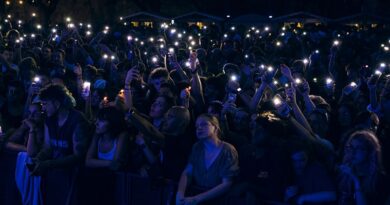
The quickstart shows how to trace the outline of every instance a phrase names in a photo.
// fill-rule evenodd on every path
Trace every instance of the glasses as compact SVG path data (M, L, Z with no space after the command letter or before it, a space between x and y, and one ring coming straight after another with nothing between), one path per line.
M367 151L367 148L366 148L362 146L358 146L346 145L345 148L346 151L351 152L353 151L354 152L358 151L363 152Z

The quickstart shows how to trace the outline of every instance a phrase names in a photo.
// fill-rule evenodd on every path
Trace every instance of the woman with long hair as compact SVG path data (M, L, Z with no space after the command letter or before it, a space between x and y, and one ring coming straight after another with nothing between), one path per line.
M389 189L385 187L389 186L388 185L385 174L382 167L381 153L381 146L376 136L371 131L355 131L349 138L345 146L343 163L340 167L340 177L339 184L340 198L339 204L354 204L358 205L373 204L384 204L384 203L388 197Z

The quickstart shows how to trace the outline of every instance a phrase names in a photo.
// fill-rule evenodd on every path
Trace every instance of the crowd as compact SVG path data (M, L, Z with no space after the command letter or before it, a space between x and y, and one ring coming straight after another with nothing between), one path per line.
M23 204L75 204L81 200L86 204L113 204L111 185L113 181L90 175L80 176L83 170L114 173L120 171L129 172L143 177L168 179L178 183L171 203L180 205L199 204L221 204L233 197L240 198L247 204L310 204L373 205L390 204L390 185L386 171L390 171L390 94L389 29L381 24L371 27L334 27L319 25L277 25L261 27L227 26L222 28L212 24L203 27L164 23L153 27L105 26L102 31L93 30L89 25L75 24L70 21L51 27L18 24L16 20L8 18L2 23L0 39L0 118L2 151L9 150L18 152L16 178ZM85 180L86 189L104 189L101 193L82 197L74 197L76 192L81 192L76 185L79 180Z

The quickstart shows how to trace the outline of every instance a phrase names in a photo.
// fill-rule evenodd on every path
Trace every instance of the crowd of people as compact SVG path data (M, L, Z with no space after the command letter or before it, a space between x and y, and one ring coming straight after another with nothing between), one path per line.
M16 179L23 204L74 204L81 199L73 194L80 191L76 185L82 170L89 169L98 172L130 172L141 177L168 179L178 183L171 203L179 205L200 204L222 204L232 197L241 198L247 204L310 204L373 205L390 204L390 185L386 171L390 171L390 93L389 30L385 25L365 26L339 26L288 24L256 27L207 25L203 26L166 23L152 27L106 26L101 31L93 30L90 25L75 24L70 21L51 27L18 24L14 19L7 18L2 24L0 39L0 119L2 150L18 152ZM107 186L106 191L83 198L85 204L112 204L114 199L108 197L108 202L98 198L105 194L112 196ZM89 180L96 186L114 182L97 177Z

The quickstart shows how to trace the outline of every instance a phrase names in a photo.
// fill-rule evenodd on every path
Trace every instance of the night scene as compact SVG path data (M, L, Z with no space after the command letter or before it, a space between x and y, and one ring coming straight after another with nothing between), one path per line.
M0 0L0 205L390 205L390 96L390 0Z

